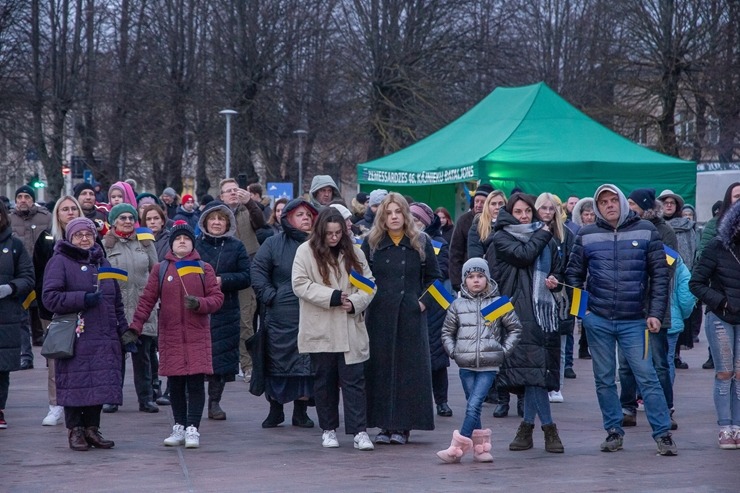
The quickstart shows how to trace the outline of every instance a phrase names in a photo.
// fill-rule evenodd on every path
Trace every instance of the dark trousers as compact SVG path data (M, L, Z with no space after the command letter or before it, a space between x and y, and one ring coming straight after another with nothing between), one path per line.
M311 353L311 362L314 373L314 396L319 423L322 430L336 430L339 426L339 393L341 387L344 406L345 433L353 435L366 430L367 423L364 367L362 363L346 365L343 353Z
M134 375L134 383L139 403L142 404L153 401L153 389L152 385L153 381L152 362L152 349L154 345L154 337L150 336L142 335L139 338L138 351L132 354L132 364Z
M4 371L0 371L0 410L4 410L7 403L8 394L9 388L9 378L10 372Z
M158 340L156 337L152 337L153 341L151 345L150 352L150 357L152 378L152 382L156 384L159 379L158 370L159 372L159 365L157 351L158 353Z
M21 349L20 353L21 357L21 362L27 361L33 364L34 357L31 339L31 320L28 310L23 310L22 312L20 324L21 344Z
M432 370L432 381L433 393L435 404L440 404L448 402L448 385L449 387L447 367L443 367L436 370Z
M662 389L669 409L673 408L673 391L667 357L668 351L668 345L667 328L663 328L657 333L650 332L648 340L649 352L648 358L651 358L656 373ZM640 391L633 372L628 362L620 350L619 355L620 401L623 412L634 415L637 409L637 396Z
M168 377L168 383L170 387L170 398L171 406L175 423L187 427L192 426L199 428L203 413L205 402L205 374L195 374L197 375L173 376Z
M65 417L65 424L68 429L71 429L77 427L100 427L100 418L102 409L102 405L97 405L95 406L90 406L78 407L66 406L64 407Z

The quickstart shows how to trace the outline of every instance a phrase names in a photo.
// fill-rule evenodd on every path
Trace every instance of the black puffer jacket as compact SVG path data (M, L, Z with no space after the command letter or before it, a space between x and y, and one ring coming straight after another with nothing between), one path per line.
M497 264L497 271L494 275L502 295L510 296L523 328L519 343L501 369L499 376L501 386L515 393L521 392L525 386L543 387L550 391L559 389L560 339L559 330L545 331L539 326L535 316L533 304L533 276L537 259L543 250L549 245L551 258L551 274L562 280L563 262L558 253L558 246L550 232L543 229L536 230L525 244L503 229L507 226L521 224L506 209L501 209L495 226L493 242L496 250Z
M12 228L8 227L0 233L0 250L8 253L0 255L0 285L9 284L12 290L11 294L0 300L0 344L0 371L6 372L20 370L21 331L20 327L22 312L21 304L34 287L34 269L30 258L20 239L11 236Z
M689 285L691 292L712 312L725 322L735 325L740 324L740 202L737 202L724 216L718 228L718 236L712 239L703 250L694 268Z
M431 366L432 370L437 370L449 366L449 358L442 345L441 332L446 315L446 311L438 303L434 303L426 310L431 362ZM440 231L441 221L436 215L433 221L424 231L433 241L441 243L442 245L436 257L437 262L444 281L448 278L449 246L445 240L441 235Z
M250 260L242 242L234 237L236 230L236 224L232 211L222 203L212 202L214 205L205 209L199 220L199 226L202 233L196 241L195 246L202 260L212 266L217 277L222 278L220 287L224 297L223 306L211 316L211 334L213 371L215 375L236 375L239 370L240 309L238 293L251 285L250 274ZM218 236L209 235L206 231L205 222L209 213L219 210L229 216L229 228L227 232Z
M267 333L267 374L271 376L308 376L312 374L309 354L299 354L297 345L299 314L299 301L293 291L291 277L293 263L297 249L308 238L308 233L296 229L287 220L289 213L297 207L304 206L314 208L304 201L293 200L286 205L281 215L282 232L268 238L260 247L252 262L252 284L258 299L265 307L264 329Z

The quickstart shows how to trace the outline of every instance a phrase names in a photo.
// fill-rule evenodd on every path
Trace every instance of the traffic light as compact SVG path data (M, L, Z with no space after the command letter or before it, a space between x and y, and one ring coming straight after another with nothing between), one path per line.
M45 183L41 180L38 174L34 174L29 180L28 185L36 189L44 188L45 187Z

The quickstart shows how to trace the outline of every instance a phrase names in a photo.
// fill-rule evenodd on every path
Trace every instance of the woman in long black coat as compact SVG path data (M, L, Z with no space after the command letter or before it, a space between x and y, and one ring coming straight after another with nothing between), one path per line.
M309 202L299 198L289 202L282 211L281 218L282 232L266 239L253 259L251 272L253 289L264 309L264 322L262 330L266 330L266 346L265 393L270 405L269 415L262 423L263 428L276 427L285 420L283 405L291 400L294 404L292 422L294 426L310 428L315 425L306 413L309 400L313 397L313 381L309 354L299 354L297 346L299 314L299 301L292 289L291 273L296 252L301 243L307 240L318 212Z
M501 386L514 392L524 390L524 417L513 442L509 445L510 450L525 450L533 447L532 436L535 417L539 416L545 436L546 450L550 452L563 452L564 450L551 416L548 391L559 390L560 339L557 301L550 291L558 288L558 278L562 278L563 262L558 253L558 246L548 225L539 221L533 199L529 194L513 194L505 208L500 210L495 226L494 242L497 261L495 278L499 285L501 294L510 297L523 328L519 343L502 367L498 376Z
M206 376L208 383L208 418L216 420L225 420L227 416L219 405L226 382L233 382L239 370L239 335L240 309L238 293L251 285L250 272L250 260L243 243L235 237L236 231L235 217L229 207L219 202L212 202L210 206L205 208L199 219L198 225L202 233L196 241L195 246L202 260L213 267L224 298L223 306L211 316L211 332L213 375Z
M375 222L362 247L375 278L377 293L368 309L366 322L370 341L370 358L366 365L366 379L368 426L382 428L375 440L378 444L406 444L411 429L428 430L434 429L429 342L425 309L434 302L426 290L434 281L442 278L435 257L434 249L428 237L415 229L407 201L399 193L389 193L380 204Z
M34 271L32 262L21 241L17 238L13 237L7 210L4 204L0 202L0 297L0 312L2 316L0 320L0 429L7 428L4 411L8 395L10 372L20 370L21 322L22 309L21 304L26 297L34 287Z

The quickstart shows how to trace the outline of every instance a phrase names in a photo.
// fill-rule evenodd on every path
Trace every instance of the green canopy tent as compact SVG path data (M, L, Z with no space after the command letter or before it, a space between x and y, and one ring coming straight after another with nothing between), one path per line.
M692 203L696 188L696 163L664 155L634 143L596 122L578 110L542 82L533 85L511 88L498 88L466 113L445 127L414 144L393 154L358 165L358 182L363 190L386 188L400 191L432 206L453 207L458 183L479 180L509 193L516 186L528 193L554 192L564 200L570 195L591 196L599 185L607 182L617 184L627 195L632 189L646 187L655 188L658 194L664 189L671 189Z

